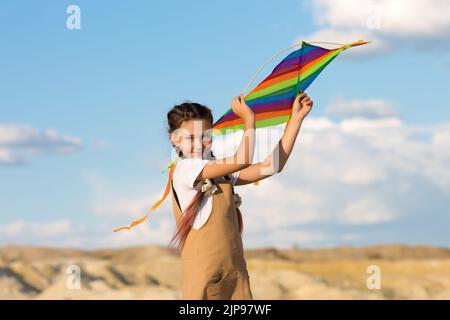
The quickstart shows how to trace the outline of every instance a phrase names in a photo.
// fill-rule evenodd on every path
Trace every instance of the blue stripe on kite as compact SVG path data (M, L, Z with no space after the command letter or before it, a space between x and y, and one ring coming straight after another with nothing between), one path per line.
M264 103L289 98L293 96L295 96L296 92L295 90L295 86L293 86L291 91L290 91L286 93L268 96L265 96L261 98L254 99L250 101L246 101L247 105L252 106L252 105Z
M301 81L299 86L300 90L305 91L309 86L317 77L331 62L332 61L337 57L337 55L331 59L325 64L315 72L313 73L309 76Z
M308 52L317 48L320 48L315 46L310 45L310 46L300 48L294 51L285 58L284 60L291 58L300 56L300 55L308 53Z

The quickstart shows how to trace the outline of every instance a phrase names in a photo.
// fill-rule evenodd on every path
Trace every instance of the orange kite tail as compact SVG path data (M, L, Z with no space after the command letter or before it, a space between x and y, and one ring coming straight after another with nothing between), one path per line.
M172 178L175 167L172 162L172 164L170 167L169 176L167 184L163 195L162 198L152 205L151 207L145 216L139 219L132 222L129 226L125 226L114 229L113 232L117 232L118 231L127 229L129 230L135 226L145 221L152 211L154 211L165 199L169 193L170 189L170 182Z

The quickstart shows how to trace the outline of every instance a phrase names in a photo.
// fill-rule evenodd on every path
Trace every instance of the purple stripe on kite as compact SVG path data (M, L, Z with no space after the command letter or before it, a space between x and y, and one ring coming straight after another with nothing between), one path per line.
M301 53L300 55L294 55L293 57L289 57L289 56L282 60L273 70L273 72L274 72L282 68L286 67L286 65L292 65L292 61L297 62L299 61L299 57L304 54Z
M262 83L273 78L277 77L286 73L292 72L292 71L301 69L301 68L315 59L321 56L321 54L316 50L309 52L308 56L302 57L301 65L300 66L296 63L292 65L286 65L282 68L278 70L273 72L260 83Z
M273 78L284 74L287 73L300 69L298 67L298 65L291 65L293 66L288 66L285 68L279 70L272 73L264 79L265 80L260 83L262 83L267 80L269 80Z
M301 49L299 49L297 50L283 59L283 60L278 63L272 71L273 72L283 67L283 63L288 60L294 59L298 59L299 55L298 54L294 54L301 51Z
M294 97L288 97L290 98L281 99L252 105L251 108L255 113L259 113L261 111L259 110L264 110L267 108L271 108L275 111L276 109L277 111L279 106L292 105L292 103L294 99ZM233 117L234 113L233 112L224 116L221 120L226 121L236 118L237 117Z
M299 70L312 61L317 58L323 55L317 53L319 52L315 51L313 51L308 57L304 57L303 56L300 67L298 64L290 65L285 66L284 68L270 74L263 82L282 75L293 71L295 70Z
M281 105L292 104L292 102L294 99L293 97L289 97L289 98L282 99L274 101L271 101L263 103L256 104L252 105L252 110L256 111L257 110L267 107L271 107L275 108Z
M286 59L278 66L277 67L278 69L285 68L285 67L298 64L300 59L301 59L301 63L300 68L320 56L325 54L329 52L331 50L328 50L320 48L315 48L317 49L312 50L307 53L302 55L302 56L290 58L291 59Z
M298 64L301 57L300 55L299 57L295 57L288 59L283 60L274 70L275 71L279 70L280 69L285 68L285 67L294 65Z
M293 52L283 59L274 69L274 70L284 61L293 58L297 58L302 55L306 54L311 51L321 47L314 46L306 43L304 43L301 48L298 49Z
M309 52L302 56L301 61L301 67L309 63L320 56L324 55L333 50L328 50L321 48L319 48Z

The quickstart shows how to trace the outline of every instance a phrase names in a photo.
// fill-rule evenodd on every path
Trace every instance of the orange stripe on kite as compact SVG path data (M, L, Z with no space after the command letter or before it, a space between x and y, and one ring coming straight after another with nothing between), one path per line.
M298 77L298 70L297 70L284 74L281 75L268 80L261 83L253 90L252 89L252 93L256 92L260 90L268 87L279 82L292 79Z
M287 105L285 110L271 111L260 113L255 113L255 122L267 119L281 116L290 115L292 110L290 109L290 105ZM223 122L215 127L213 128L218 129L219 129L233 126L243 124L243 119L241 118L238 118L231 120L224 122Z

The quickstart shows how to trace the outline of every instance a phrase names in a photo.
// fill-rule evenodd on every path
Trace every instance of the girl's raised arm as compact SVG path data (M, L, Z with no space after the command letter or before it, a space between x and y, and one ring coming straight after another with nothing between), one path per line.
M251 165L240 171L239 176L235 184L236 185L243 185L255 182L264 179L282 171L291 153L303 121L312 108L313 102L305 93L301 93L294 101L291 116L281 139L271 154L267 157L265 161Z
M230 174L234 172L239 171L251 165L254 154L255 146L255 116L253 112L245 102L243 94L232 99L232 106L233 112L242 118L244 123L244 134L240 144L236 152L233 156L223 159L212 161L205 165L205 166L195 181L216 178Z

